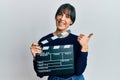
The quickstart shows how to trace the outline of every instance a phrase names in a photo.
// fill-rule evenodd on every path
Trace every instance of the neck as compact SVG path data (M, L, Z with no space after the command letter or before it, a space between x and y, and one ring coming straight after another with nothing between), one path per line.
M60 30L57 30L52 34L56 35L67 31L68 30L62 30L64 31Z
M62 30L57 30L52 34L55 35L68 31L67 30L61 31ZM69 34L69 33L66 34L60 37L61 38L67 37Z

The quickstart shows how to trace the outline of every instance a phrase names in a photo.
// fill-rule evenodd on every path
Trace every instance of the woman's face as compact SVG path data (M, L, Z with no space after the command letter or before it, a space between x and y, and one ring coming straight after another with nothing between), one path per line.
M56 22L57 30L62 31L66 31L68 27L72 24L72 21L70 17L70 11L67 9L57 14L56 18Z

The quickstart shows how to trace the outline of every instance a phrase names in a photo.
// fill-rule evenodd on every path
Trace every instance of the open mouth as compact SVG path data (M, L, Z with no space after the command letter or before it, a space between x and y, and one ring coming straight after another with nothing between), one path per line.
M65 21L58 21L58 25L61 26L65 26Z

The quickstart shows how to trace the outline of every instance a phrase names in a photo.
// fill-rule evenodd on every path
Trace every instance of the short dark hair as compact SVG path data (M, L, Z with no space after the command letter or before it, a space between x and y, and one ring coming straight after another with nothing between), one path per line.
M75 9L71 4L67 3L66 4L62 4L58 9L56 13L55 18L56 18L58 14L62 12L66 9L68 9L70 12L70 17L72 21L72 25L75 21L76 17L76 13Z

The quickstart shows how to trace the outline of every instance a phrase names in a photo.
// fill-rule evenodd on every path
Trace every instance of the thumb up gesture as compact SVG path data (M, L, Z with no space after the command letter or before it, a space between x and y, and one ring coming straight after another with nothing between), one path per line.
M85 34L80 34L78 37L77 41L78 41L82 48L81 47L81 52L87 52L88 50L88 43L90 39L93 34L94 33L91 33L87 36L83 35Z

